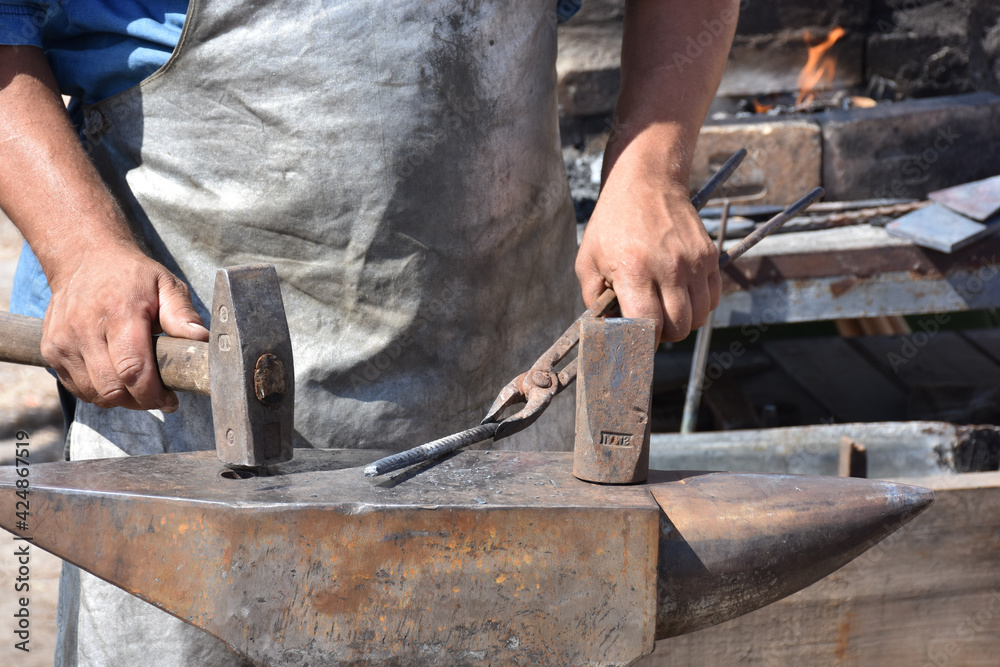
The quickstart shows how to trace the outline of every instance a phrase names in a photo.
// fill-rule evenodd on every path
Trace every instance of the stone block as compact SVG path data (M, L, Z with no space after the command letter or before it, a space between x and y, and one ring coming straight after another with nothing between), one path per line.
M867 46L868 77L876 75L895 82L899 97L904 98L962 94L984 89L988 79L992 78L987 71L970 68L970 44L967 38L950 37L941 35L915 35L903 33L875 34L870 37Z
M973 94L913 100L879 106L871 109L829 112L815 116L822 129L823 155L822 179L829 200L908 197L923 198L931 191L996 175L1000 161L1000 96L990 93Z
M557 66L557 91L561 114L572 116L589 116L612 113L620 90L621 44L622 38L621 25L611 22L575 25L571 23L559 27Z
M837 2L817 2L813 0L784 0L780 2L764 2L749 0L741 3L740 19L737 28L737 34L744 35L769 34L791 29L814 28L828 29L839 26L849 29L860 29L868 21L871 10L871 0L841 0Z
M718 190L718 195L727 197L734 202L760 204L788 205L820 184L822 156L819 125L809 121L795 119L791 120L753 120L729 122L717 125L709 124L702 128L696 147L692 163L691 182L692 191L698 188L736 151L745 147L748 151L748 156L726 185Z

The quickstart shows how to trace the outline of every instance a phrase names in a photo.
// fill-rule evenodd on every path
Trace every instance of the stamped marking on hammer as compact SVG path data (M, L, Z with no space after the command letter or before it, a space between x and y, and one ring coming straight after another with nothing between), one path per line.
M611 432L609 431L601 431L599 444L602 446L621 447L631 447L633 442L633 437L631 434Z

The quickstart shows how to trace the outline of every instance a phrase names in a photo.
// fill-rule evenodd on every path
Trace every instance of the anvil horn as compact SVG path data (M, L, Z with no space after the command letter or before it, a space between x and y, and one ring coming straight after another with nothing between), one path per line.
M536 663L623 665L652 651L654 639L692 631L758 608L822 578L925 509L934 496L924 489L868 480L733 473L651 473L648 484L610 487L584 483L571 476L572 454L468 451L422 471L374 483L365 482L360 469L383 453L302 450L295 459L257 477L224 468L210 452L33 465L30 469L30 513L26 531L19 528L15 508L18 474L11 468L0 471L0 526L222 639L235 651L260 665Z

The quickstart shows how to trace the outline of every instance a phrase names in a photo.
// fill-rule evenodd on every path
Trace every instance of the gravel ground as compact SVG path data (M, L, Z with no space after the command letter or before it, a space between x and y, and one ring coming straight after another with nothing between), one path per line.
M0 665L15 667L44 667L53 664L56 601L61 560L29 545L29 591L15 592L20 564L15 556L15 549L25 542L15 542L12 536L0 530L0 654ZM62 453L62 420L53 378L42 369L0 363L0 466L14 463L15 435L19 429L29 433L29 465L61 459ZM0 211L0 308L8 310L11 284L22 237ZM28 653L15 649L15 613L19 608L18 599L27 596L30 623Z

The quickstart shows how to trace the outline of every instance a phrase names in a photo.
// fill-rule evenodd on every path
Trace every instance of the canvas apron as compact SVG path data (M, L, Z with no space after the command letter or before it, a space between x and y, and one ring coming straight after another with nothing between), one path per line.
M559 146L555 93L556 23L553 0L256 1L192 0L180 42L169 64L140 85L86 110L85 139L93 160L155 257L190 284L197 309L208 324L215 271L220 266L265 262L277 267L290 329L296 370L296 446L403 449L477 424L500 387L525 368L566 328L580 306L572 265L576 247L575 226ZM229 661L218 641L73 568L63 577L59 655L64 664L125 665L222 665ZM181 394L181 409L173 415L80 406L69 437L74 460L214 448L208 399ZM536 424L508 444L518 448L568 449L572 442L572 392L565 392Z

